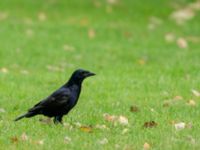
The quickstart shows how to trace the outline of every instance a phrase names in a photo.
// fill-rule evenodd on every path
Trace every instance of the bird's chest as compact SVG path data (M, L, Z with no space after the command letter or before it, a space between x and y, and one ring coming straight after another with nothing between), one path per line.
M77 86L72 86L70 90L71 90L71 96L70 97L71 101L70 101L72 108L77 102L80 94L81 88Z

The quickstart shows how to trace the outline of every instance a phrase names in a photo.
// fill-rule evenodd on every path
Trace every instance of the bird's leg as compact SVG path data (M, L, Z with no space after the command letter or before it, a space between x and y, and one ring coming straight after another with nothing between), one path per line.
M55 124L61 123L62 125L62 117L64 116L55 116L53 121L54 121Z

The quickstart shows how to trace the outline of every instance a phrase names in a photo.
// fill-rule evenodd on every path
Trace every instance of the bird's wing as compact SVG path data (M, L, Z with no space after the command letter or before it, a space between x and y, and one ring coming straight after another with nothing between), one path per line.
M69 102L70 97L70 93L69 89L63 88L62 88L58 90L45 99L36 104L33 108L29 109L29 111L34 111L38 109L46 108L50 108L54 109L55 107L55 109L66 104L66 106Z

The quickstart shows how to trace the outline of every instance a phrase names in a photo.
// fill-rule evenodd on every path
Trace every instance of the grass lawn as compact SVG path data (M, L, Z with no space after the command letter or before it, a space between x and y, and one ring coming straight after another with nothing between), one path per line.
M200 13L197 1L181 0L153 0L149 1L119 0L47 0L43 1L29 0L1 0L0 5L0 149L25 149L47 149L79 149L132 150L146 149L163 150L176 150L200 149L200 99L199 95L200 87ZM56 125L39 121L44 116L39 116L29 119L24 119L18 122L13 122L14 118L21 114L66 82L73 71L78 68L84 68L96 73L98 75L87 79L83 84L83 89L78 104L64 119L64 125ZM128 124L124 125L116 120L112 121L112 114L116 118L123 116L128 119ZM140 110L130 111L131 106L136 107ZM149 121L156 122L147 127ZM105 118L104 113L111 115ZM182 123L182 127L174 128Z

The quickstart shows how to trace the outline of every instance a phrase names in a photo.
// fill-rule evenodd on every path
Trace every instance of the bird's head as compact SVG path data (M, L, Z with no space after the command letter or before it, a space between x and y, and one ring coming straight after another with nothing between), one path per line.
M72 82L80 83L86 78L92 76L94 76L96 74L89 71L81 69L78 69L75 71L74 72L72 75L70 80L74 81Z

